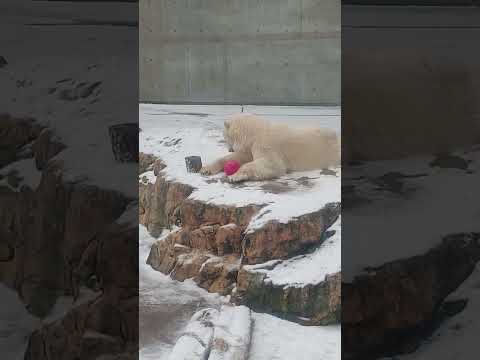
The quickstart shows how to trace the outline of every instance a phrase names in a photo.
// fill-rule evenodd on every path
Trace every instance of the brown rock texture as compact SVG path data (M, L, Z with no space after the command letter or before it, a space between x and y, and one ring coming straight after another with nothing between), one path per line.
M126 211L138 213L136 203L122 194L80 182L69 182L64 179L63 163L52 158L65 147L51 130L41 127L34 121L3 116L6 122L0 121L1 143L0 147L8 149L9 156L2 158L0 165L26 157L33 157L37 168L41 173L41 180L36 190L25 186L15 191L0 185L0 240L1 244L0 279L6 285L16 290L29 311L38 317L42 317L49 313L59 296L78 296L80 287L88 287L100 293L99 298L70 309L64 317L39 329L31 336L26 355L26 359L93 359L100 354L128 354L138 343L137 324L138 318L138 228L135 223L120 223L115 222Z
M31 142L37 138L44 127L32 118L15 118L8 114L0 114L0 168L10 163L23 158L31 157L31 151L28 146Z
M285 259L301 253L312 246L321 244L324 232L336 221L340 213L340 203L332 203L315 212L298 217L286 223L271 221L255 231L245 234L247 227L254 216L258 213L262 206L254 205L239 207L215 205L187 198L193 189L185 185L167 181L159 171L155 183L141 182L141 204L140 219L155 236L156 230L174 225L182 227L153 244L147 261L153 268L180 281L191 278L202 288L225 295L230 293L237 287L233 297L237 303L247 305L262 311L278 313L285 317L310 325L331 324L339 321L340 305L340 274L333 274L318 284L295 287L274 286L263 281L262 274L247 271L242 267L241 259L245 265L261 263L274 259ZM150 169L156 160L141 154L141 159L148 159Z
M371 270L365 275L356 277L352 283L342 283L343 304L342 317L343 330L342 335L342 344L345 359L356 359L378 357L388 354L404 352L406 345L412 347L412 340L421 329L429 326L446 297L454 290L470 275L480 258L480 234L465 233L446 236L440 245L422 255L392 262Z
M158 236L164 228L168 228L175 223L176 218L174 214L178 211L178 208L193 190L190 186L165 180L163 176L157 176L155 184L144 182L139 182L139 220L142 225L146 226L149 232L154 236ZM159 168L161 163L157 162L157 168Z
M322 240L322 235L328 227L334 223L340 214L340 203L330 203L323 208L315 212L303 215L284 224L277 221L270 221L260 228L251 233L246 233L243 245L243 263L248 264L259 264L274 259L281 259L293 256L313 245L319 244Z

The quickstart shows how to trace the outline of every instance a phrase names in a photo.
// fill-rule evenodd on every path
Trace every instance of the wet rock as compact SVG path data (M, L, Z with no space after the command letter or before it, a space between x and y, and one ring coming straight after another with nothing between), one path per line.
M8 61L6 60L4 56L0 56L0 68L3 68L7 66L8 65Z

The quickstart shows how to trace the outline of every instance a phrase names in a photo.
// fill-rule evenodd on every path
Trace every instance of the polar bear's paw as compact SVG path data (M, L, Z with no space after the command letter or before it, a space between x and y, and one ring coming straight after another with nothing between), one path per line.
M226 177L227 181L230 183L236 183L248 180L248 176L246 174L242 173L236 173L236 174L229 176Z
M213 165L209 165L211 166L205 166L200 169L200 173L203 175L214 175L220 172L221 172L221 168L218 168L220 167Z

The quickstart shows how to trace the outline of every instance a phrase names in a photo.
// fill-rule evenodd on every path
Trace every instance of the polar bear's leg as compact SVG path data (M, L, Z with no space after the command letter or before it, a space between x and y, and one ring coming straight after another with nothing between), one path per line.
M240 167L237 173L228 177L228 181L234 183L243 181L254 180L267 180L279 177L286 173L286 168L282 161L276 161L273 159L266 157L262 157L264 158L259 158L251 162L247 163Z
M223 171L224 166L227 161L234 160L238 161L242 165L252 160L252 156L246 153L235 152L227 155L217 160L212 163L205 166L199 172L204 175L212 175L217 174Z

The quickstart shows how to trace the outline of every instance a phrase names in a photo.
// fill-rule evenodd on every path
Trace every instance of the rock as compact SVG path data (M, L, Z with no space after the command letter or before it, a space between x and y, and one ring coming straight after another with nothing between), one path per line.
M152 166L156 159L154 155L147 154L140 152L139 155L139 175L151 169Z
M32 151L28 154L41 170L41 181L35 191L25 186L15 192L4 186L0 188L0 248L3 262L0 262L0 280L17 291L20 298L32 314L42 317L50 313L59 296L69 296L75 298L81 295L79 289L89 286L99 292L95 301L80 302L67 311L64 317L46 322L31 335L25 357L27 359L91 359L118 352L115 356L138 354L138 228L135 221L125 221L125 212L138 214L138 210L123 194L78 182L70 183L64 179L62 162L51 158L64 148L51 130L45 129L31 119L15 119L3 115L0 124L0 148L11 154L1 159L11 162L25 156L24 148L32 142Z
M121 354L125 352L138 351L138 310L138 257L136 252L138 235L138 227L134 224L129 224L114 222L102 229L88 248L89 256L85 252L84 257L95 258L95 261L86 261L79 264L85 269L76 269L75 273L77 281L81 283L86 279L81 274L87 275L94 274L100 279L101 289L96 298L80 305L74 307L58 320L43 326L32 334L26 353L26 359L35 359L46 360L54 358L63 359L95 359L102 355Z
M202 164L201 157L197 156L187 156L189 157L185 157L185 159L186 167L188 172L198 173L202 167Z
M49 160L59 153L65 149L65 145L61 142L59 138L55 136L53 132L49 129L45 127L40 133L36 140L32 143L32 148L34 155L37 169L42 170L46 167Z
M399 335L411 333L410 329L419 329L429 326L446 297L455 289L471 274L480 258L480 233L467 233L446 236L441 244L422 255L385 264L374 269L370 269L368 273L357 277L350 283L342 283L342 324L344 324L342 332L342 347L346 359L355 359L394 353L400 353L405 351L404 345L412 342L412 337ZM418 336L414 331L412 335L418 343Z
M0 68L4 68L7 64L8 66L8 63L4 56L0 56Z
M140 223L146 226L150 233L154 236L158 236L164 228L170 227L176 223L177 218L175 214L178 208L194 189L190 186L165 180L163 176L158 176L155 183L139 184L139 199Z
M138 137L139 131L138 124L130 123L126 123L124 124L120 124L114 125L109 127L109 132L111 140L112 148L114 155L116 160L122 162L139 162L138 143Z
M202 266L209 258L209 256L202 252L192 251L193 252L181 254L176 257L176 262L171 275L172 278L179 281L183 281L190 278L194 278L199 272Z
M43 128L43 126L33 119L29 118L14 118L7 114L0 114L0 168L5 166L10 163L31 156L28 152L23 151L27 145L36 139L39 135Z
M215 236L215 240L217 252L220 257L226 254L241 254L242 248L242 228L233 223L221 226L217 230Z
M268 280L265 274L242 267L238 273L236 290L232 295L232 301L237 304L243 304L247 305L256 311L263 312L273 313L292 321L307 325L327 325L340 322L341 314L341 273L327 275L324 280L314 284L292 285L275 284Z
M188 199L185 199L173 214L176 220L179 220L181 226L187 229L193 229L205 224L214 224L225 225L233 223L242 228L245 229L254 215L262 208L258 205L251 205L239 207L218 205L207 203L200 201Z
M315 212L303 215L286 223L281 223L277 221L270 221L260 228L246 233L243 242L243 263L248 264L259 264L274 259L284 259L295 255L314 245L319 245L322 240L322 236L326 229L330 227L337 219L340 214L340 203L330 203L323 208Z
M204 262L198 272L194 280L199 286L211 292L218 293L222 295L226 295L230 294L237 280L237 275L240 268L240 260L237 256L231 255L230 256L218 257L211 257Z

